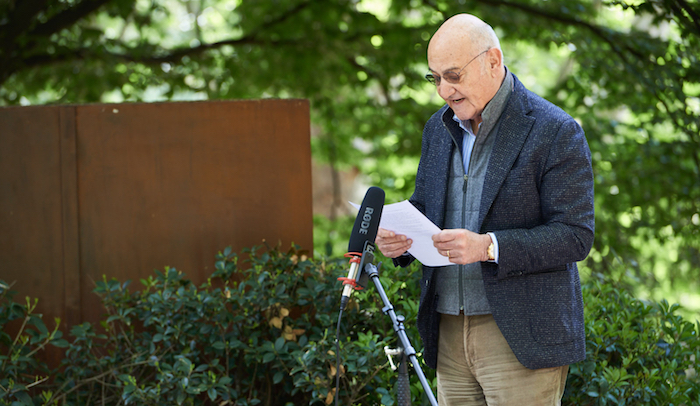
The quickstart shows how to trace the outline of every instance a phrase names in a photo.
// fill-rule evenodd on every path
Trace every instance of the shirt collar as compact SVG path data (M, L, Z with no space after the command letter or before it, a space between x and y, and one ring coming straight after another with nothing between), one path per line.
M512 75L506 66L505 68L506 73L502 84L497 92L491 100L486 105L482 114L482 123L479 124L479 129L485 125L490 130L495 124L502 113L513 90L514 86ZM461 128L474 136L471 125L470 120L460 120L454 113L453 120L457 122Z

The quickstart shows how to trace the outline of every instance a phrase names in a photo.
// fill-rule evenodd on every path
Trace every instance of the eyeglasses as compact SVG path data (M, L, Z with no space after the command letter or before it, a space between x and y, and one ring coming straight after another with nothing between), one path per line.
M446 81L453 84L458 84L461 80L461 72L472 62L477 58L485 53L491 49L490 48L484 51L483 51L470 60L460 71L456 73L452 71L444 72L443 76ZM425 77L427 81L437 86L441 85L440 84L442 79L440 75L436 75L432 73L428 73Z

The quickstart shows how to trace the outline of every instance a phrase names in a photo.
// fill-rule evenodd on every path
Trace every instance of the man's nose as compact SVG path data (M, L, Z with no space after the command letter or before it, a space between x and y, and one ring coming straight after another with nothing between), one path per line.
M439 85L437 85L437 91L440 97L446 100L453 94L455 93L455 88L448 82L444 80L441 80Z

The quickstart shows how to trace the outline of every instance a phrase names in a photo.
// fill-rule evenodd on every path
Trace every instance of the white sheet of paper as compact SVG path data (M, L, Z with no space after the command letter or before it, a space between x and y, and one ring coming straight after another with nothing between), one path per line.
M432 235L439 233L441 230L407 200L383 206L379 227L393 231L397 234L405 235L413 241L411 248L407 251L423 264L429 266L439 266L454 265L447 258L439 253L437 249L433 246ZM353 206L359 210L360 205L350 202Z

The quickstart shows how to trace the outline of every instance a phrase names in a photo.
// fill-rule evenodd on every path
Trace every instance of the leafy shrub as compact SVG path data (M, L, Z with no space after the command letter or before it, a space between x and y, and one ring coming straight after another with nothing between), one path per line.
M700 405L700 382L697 373L700 362L700 322L694 325L675 313L680 305L670 305L665 301L652 303L632 298L630 294L602 281L595 281L584 288L587 347L587 357L585 361L571 366L565 398L566 404L581 405Z
M13 400L20 405L33 403L30 393L39 392L43 384L48 381L51 372L44 362L40 361L39 352L49 345L60 347L66 347L68 343L62 338L62 332L58 330L59 319L55 320L56 327L53 331L48 330L40 315L34 313L38 301L27 298L24 306L10 300L12 296L9 290L10 286L0 280L0 405L10 404L8 400ZM8 333L8 328L13 322L16 326L17 333L12 336Z
M345 273L346 261L312 261L294 249L284 254L278 250L246 250L245 266L239 266L238 256L227 249L217 255L214 274L198 288L176 269L168 268L141 281L142 290L129 292L129 283L103 279L94 290L101 297L107 313L98 327L87 323L72 327L70 342L63 339L58 330L48 331L31 302L21 305L13 302L7 288L0 289L0 405L89 405L100 404L169 405L273 405L332 404L335 393L335 373L341 373L340 399L343 404L367 405L394 404L393 386L397 375L389 367L382 348L396 345L395 333L371 282L365 291L356 293L345 311L341 328L342 367L336 372L335 335L341 284L335 279ZM696 374L700 328L675 315L676 306L640 302L619 289L597 282L584 289L587 317L588 359L571 367L564 404L587 405L696 405L700 391ZM407 332L417 349L421 345L415 329L418 293L416 268L382 270L381 282L399 314L406 316ZM65 357L60 367L50 371L37 355L49 344L65 348ZM414 404L427 404L417 377L411 374L411 391ZM20 323L19 333L11 337L6 331L7 323ZM429 380L435 383L434 371L424 368Z
M51 382L41 381L30 391L19 392L4 382L0 392L0 405L19 404L37 404L163 404L272 405L327 404L333 400L335 383L335 323L337 319L341 286L337 279L344 271L346 261L313 263L294 249L285 254L273 249L258 255L256 250L246 250L250 259L245 269L239 268L237 255L228 249L217 255L216 270L208 281L198 288L175 269L169 268L141 281L144 289L134 292L128 290L129 283L106 279L98 283L95 291L102 299L107 314L99 327L86 323L71 328L71 338L61 368L49 372L36 356L37 345L21 359L2 358L1 370L42 370L53 378ZM393 378L382 348L395 342L390 320L381 312L381 304L368 293L359 293L344 312L341 350L343 361L340 397L344 403L391 404L391 395L384 385ZM51 338L32 308L12 303L9 296L3 296L2 313L24 314L42 328L22 331L17 337L35 337L30 344L56 344L57 332ZM399 291L413 285L404 283L393 284L382 276L387 293L404 300L414 295L401 295ZM1 318L3 328L9 318ZM12 341L6 336L3 343Z

